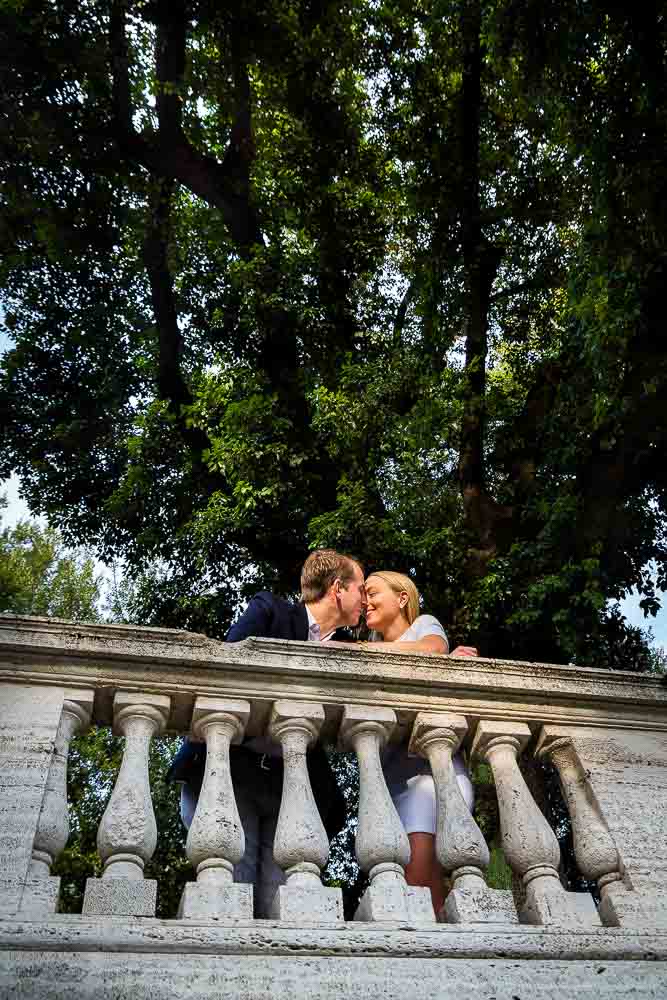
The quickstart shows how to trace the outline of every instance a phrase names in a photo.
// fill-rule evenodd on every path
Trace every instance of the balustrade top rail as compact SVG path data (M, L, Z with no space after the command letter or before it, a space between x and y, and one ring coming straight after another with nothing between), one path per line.
M418 711L456 710L471 718L517 718L530 724L575 723L667 731L667 685L665 677L593 668L479 658L462 660L436 654L387 652L341 643L316 643L261 639L229 644L187 631L129 626L80 624L42 618L0 616L0 681L95 688L95 720L110 724L115 691L152 691L172 697L168 731L186 732L196 695L243 697L254 705L248 733L265 724L263 706L278 698L299 698L324 703L327 717L323 736L333 733L339 720L339 705L359 703L382 705L396 710L400 722L394 738L401 739Z

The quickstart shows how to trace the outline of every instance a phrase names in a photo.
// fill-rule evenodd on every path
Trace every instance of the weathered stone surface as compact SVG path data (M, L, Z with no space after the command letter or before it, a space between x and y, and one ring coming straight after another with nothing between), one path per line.
M19 914L27 919L42 918L57 913L59 901L60 885L60 877L47 876L46 878L29 878L24 887L19 910Z
M667 962L667 932L603 927L585 931L517 925L502 928L436 924L415 928L410 920L392 924L348 923L344 926L309 928L265 920L234 923L148 919L128 920L60 915L49 920L33 921L10 918L0 922L0 967L6 952L112 952L142 954L242 955L321 956L374 956L413 957L419 960L440 958L537 960Z
M318 885L301 885L290 879L287 884L279 887L271 907L270 915L272 919L313 925L343 921L343 901L341 888Z
M454 878L454 886L438 917L455 922L475 922L477 913L481 922L504 919L505 911L493 907L493 894L486 889L483 872L489 862L489 851L482 833L463 798L454 769L452 756L468 729L467 721L464 717L450 713L419 713L415 720L410 741L410 750L426 756L430 764L436 791L436 856L446 874Z
M597 878L601 891L600 918L611 925L658 923L667 927L664 900L667 893L667 838L663 818L667 800L667 740L661 735L587 727L567 727L546 725L541 732L536 752L548 756L556 766L572 822L575 850L580 870L589 878Z
M566 892L556 874L535 878L529 885L523 905L520 909L519 915L521 922L531 924L541 924L550 926L581 927L600 926L600 918L592 897L587 893Z
M235 922L239 920L253 920L253 886L245 883L212 884L210 885L190 882L185 885L179 906L178 919L229 919Z
M479 721L523 726L516 750L547 725L587 730L574 734L580 789L594 797L598 817L619 857L620 877L602 886L605 920L621 926L589 927L591 900L556 890L558 915L551 927L488 922L439 924L425 921L427 891L405 887L391 919L376 871L367 905L376 912L371 922L301 921L298 907L279 921L251 921L248 911L229 920L191 909L188 918L168 922L117 913L136 908L112 901L106 916L58 916L44 921L34 910L0 920L0 994L33 1000L177 999L197 1000L299 997L446 997L507 1000L578 995L660 997L667 995L667 919L667 845L664 821L667 801L667 689L659 678L574 668L367 651L352 648L263 640L228 646L186 633L0 618L0 748L5 816L14 788L18 824L11 844L7 825L0 826L0 850L8 866L29 858L46 785L45 777L63 697L77 687L95 690L95 722L109 723L117 691L171 698L169 725L177 732L188 728L196 695L248 702L247 736L266 734L272 703L281 698L323 707L323 739L336 737L343 705L349 705L347 723L375 728L376 739L406 740L417 713L450 712L472 727ZM524 873L544 891L557 880L529 858ZM463 922L469 901L462 892L451 900ZM23 706L17 715L6 708L8 685ZM400 867L378 848L376 867ZM107 878L102 891L112 891L126 880ZM586 849L600 869L592 837ZM134 879L130 888L145 891L149 883ZM515 810L527 837L531 823ZM23 890L26 868L13 884ZM454 723L456 738L465 731L462 721ZM550 855L546 832L539 848ZM555 871L554 858L548 856L544 867ZM389 836L390 854L401 847ZM154 913L152 901L138 912ZM28 906L32 886L22 893Z
M556 1000L590 994L601 1000L631 996L640 1000L663 1000L667 987L667 969L659 963L580 961L518 962L506 959L437 959L417 965L411 958L375 957L371 958L231 955L217 956L85 954L67 955L35 953L11 955L0 975L0 994L19 1000L117 1000L120 996L140 1000L212 1000L230 996L239 1000L293 1000L304 997L320 1000L397 1000L418 996L422 1000L487 1000L491 998Z
M82 913L86 915L95 915L153 917L155 913L157 889L157 881L148 879L136 879L113 877L106 878L87 878Z
M443 922L456 923L467 923L516 924L518 919L512 891L491 889L484 885L479 888L461 888L455 887L447 894L442 913Z
M64 697L63 687L33 686L8 683L0 677L0 915L15 913L19 907L30 865L34 840L48 778Z
M557 871L560 861L560 850L554 832L533 799L517 765L517 753L525 746L531 735L528 726L520 723L482 720L477 728L473 745L473 753L488 761L492 769L498 797L501 826L501 841L505 855L514 872L521 877L525 891L525 897L519 913L520 922L535 924L568 926L589 923L600 924L595 907L586 909L577 901L570 899L574 894L566 892L560 882Z
M250 639L238 644L227 644L182 631L124 626L70 624L46 619L3 616L0 620L0 659L11 665L4 675L12 681L42 683L47 672L51 685L100 687L96 722L111 723L113 693L129 688L172 695L170 727L182 732L188 730L195 696L202 690L215 691L219 696L246 699L254 706L247 733L256 735L255 718L264 726L273 700L302 698L327 705L353 704L363 696L363 702L401 711L401 726L407 734L418 711L443 711L490 719L512 718L524 722L584 725L602 714L606 724L667 731L667 690L659 677L570 666L468 658L463 660L431 654L369 652L349 645Z
M163 729L169 713L170 699L163 695L119 691L114 698L114 731L125 736L125 742L121 766L110 798L98 828L97 839L98 850L105 865L105 876L137 878L142 876L144 864L152 857L157 841L157 828L152 804L148 764L150 741L155 734Z
M667 895L664 891L654 890L648 894L628 889L624 882L619 880L603 887L601 891L600 916L604 924L614 927L636 927L643 928L652 927L667 928Z
M667 740L666 734L597 728L585 730L572 730L572 739L606 823L620 856L627 887L649 897L656 890L667 891Z
M91 690L75 691L68 690L64 701L33 843L32 854L25 887L21 899L19 912L28 916L35 916L54 913L58 910L60 879L49 876L51 866L65 847L69 836L69 824L66 781L69 746L72 736L84 726L89 724L92 711L94 694Z
M408 918L411 923L426 924L434 924L437 920L434 912L430 890L425 887L407 886L407 902Z
M574 847L579 869L586 878L596 880L620 870L621 864L617 849L589 781L587 773L577 753L572 738L572 730L566 727L542 726L535 755L546 757L556 767L564 799L567 805L572 827Z
M307 749L316 742L324 719L324 711L321 705L289 701L278 701L273 706L268 733L269 738L282 746L284 766L281 802L274 842L273 856L277 864L287 872L288 884L292 879L291 869L312 866L312 881L318 884L320 871L326 863L329 852L329 840L314 799L306 762ZM304 878L295 870L295 877Z
M372 921L389 922L408 921L414 923L434 924L436 920L432 904L430 890L424 887L408 886L400 872L386 872L373 879L361 899L354 916L354 921Z
M373 870L388 863L404 867L410 859L410 848L408 838L389 793L380 762L380 751L391 734L396 723L395 714L390 710L364 705L345 705L340 728L341 746L354 748L359 764L359 793L358 828L355 843L356 856L362 869L374 877Z
M245 916L247 909L247 886L233 887L233 867L243 856L245 848L244 833L236 802L231 778L229 752L231 742L241 740L250 710L249 702L201 697L196 700L193 715L193 733L195 737L204 740L207 748L204 778L195 814L188 833L186 852L197 872L197 882L188 884L184 889L179 912L184 916L193 917L204 916L226 918L230 916Z

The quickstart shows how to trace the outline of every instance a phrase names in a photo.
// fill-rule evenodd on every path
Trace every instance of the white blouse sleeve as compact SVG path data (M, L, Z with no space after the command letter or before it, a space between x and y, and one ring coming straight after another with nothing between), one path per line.
M411 639L417 641L425 637L433 635L440 637L448 644L447 636L440 622L433 615L423 614L418 617L413 623L409 630L409 635L405 632L405 640Z

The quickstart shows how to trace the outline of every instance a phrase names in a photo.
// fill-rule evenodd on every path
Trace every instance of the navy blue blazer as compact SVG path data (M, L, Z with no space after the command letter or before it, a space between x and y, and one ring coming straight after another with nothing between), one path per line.
M243 614L231 627L226 637L226 642L237 642L252 636L256 637L298 640L304 641L308 639L308 618L305 605L301 603L295 604L265 591L257 594L252 598ZM331 638L337 641L350 641L349 636L339 628Z
M308 637L308 617L304 603L295 604L265 591L257 594L252 598L242 616L231 627L226 637L225 642L237 642L252 636L305 641ZM344 799L336 782L325 753L319 744L308 752L307 760L313 793L329 837L333 836L344 826L346 810ZM185 781L200 788L205 766L206 752L205 744L186 740L174 758L166 780ZM332 638L338 641L350 641L350 637L340 628L334 634ZM230 754L234 755L235 747L231 746Z
M226 637L226 642L237 642L252 636L306 641L308 637L308 620L305 604L295 604L265 591L257 594L252 598L243 614L231 627Z

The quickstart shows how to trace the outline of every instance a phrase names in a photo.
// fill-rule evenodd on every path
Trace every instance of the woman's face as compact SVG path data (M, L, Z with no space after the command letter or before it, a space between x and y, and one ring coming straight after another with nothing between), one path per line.
M407 621L400 607L407 605L407 596L405 592L397 593L380 577L370 575L366 581L366 596L367 600L366 621L369 628L384 633L396 618L402 618Z

